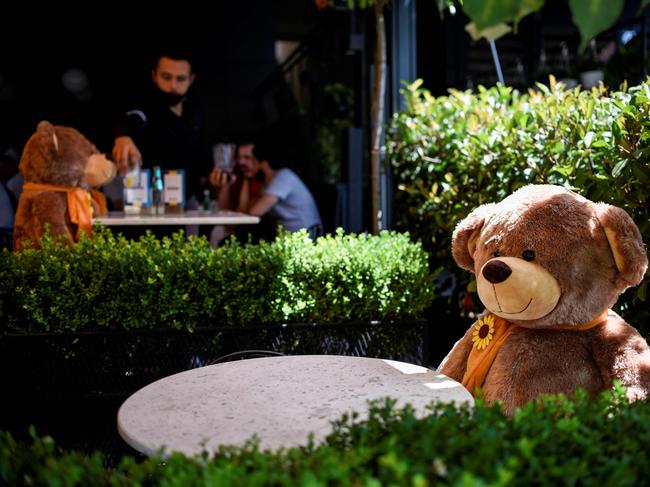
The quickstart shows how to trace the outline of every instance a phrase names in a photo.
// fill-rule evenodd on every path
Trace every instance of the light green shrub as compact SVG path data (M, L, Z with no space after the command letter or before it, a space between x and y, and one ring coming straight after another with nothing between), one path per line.
M185 238L181 233L159 241L150 234L137 241L130 241L103 228L91 239L84 238L72 247L44 238L41 250L28 249L18 253L0 253L0 330L15 332L53 332L95 330L123 330L164 327L177 328L217 325L241 326L290 322L339 322L355 320L396 320L419 318L432 301L432 281L425 252L419 244L411 242L407 234L384 232L380 236L346 235L341 231L312 242L305 232L283 233L274 242L242 245L234 241L214 251L205 238Z
M563 185L594 201L602 201L624 208L635 220L646 243L650 242L649 183L650 177L650 84L608 93L604 88L585 91L580 89L566 90L551 79L550 88L539 84L539 90L522 94L508 87L479 88L477 93L450 90L449 96L433 97L416 82L403 89L407 108L394 116L389 131L387 150L396 178L395 212L397 229L407 230L430 251L433 272L448 278L438 284L438 294L451 294L450 303L457 309L466 292L474 290L470 274L458 268L451 256L451 236L455 227L471 210L484 203L498 201L527 183L543 183ZM650 333L650 312L646 299L648 281L647 277L637 289L629 291L619 301L619 312L646 334Z

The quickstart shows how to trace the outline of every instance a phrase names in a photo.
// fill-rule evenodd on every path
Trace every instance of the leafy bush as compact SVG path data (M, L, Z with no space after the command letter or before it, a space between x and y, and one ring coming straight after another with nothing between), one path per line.
M392 400L371 404L368 420L360 422L354 415L344 417L335 423L333 432L323 444L270 452L260 452L254 440L243 448L221 447L214 457L200 456L190 459L175 453L165 460L147 459L140 463L127 456L112 470L103 469L99 453L88 458L74 452L60 452L50 438L36 438L27 446L15 442L8 433L0 433L0 483L8 485L269 485L408 485L417 486L440 485L631 485L644 485L650 477L650 465L647 461L647 445L650 438L650 411L647 400L628 404L619 386L593 400L582 390L569 399L562 396L546 396L528 404L509 418L496 406L488 407L479 400L474 409L446 404L431 405L432 414L422 418L408 407L396 409Z
M479 88L477 93L450 90L449 96L434 98L416 82L403 89L407 108L394 116L389 132L388 153L394 169L398 189L395 199L396 228L408 229L415 238L421 240L431 255L433 272L439 276L438 295L452 295L454 300L468 304L465 293L475 289L470 274L458 268L451 256L451 236L455 227L471 210L484 203L499 201L520 187L530 183L561 184L594 201L602 201L624 208L633 218L640 229L645 242L650 242L650 224L648 183L650 178L650 83L610 93L603 88L583 92L580 88L565 90L551 78L549 87L539 84L539 90L521 94L509 87ZM642 284L619 299L619 312L646 333L650 333L650 312L646 299L649 280L647 275Z
M305 232L285 233L273 242L256 245L242 245L234 241L214 251L205 238L186 238L180 233L159 241L150 234L137 241L130 241L103 228L92 240L84 238L72 248L45 237L41 250L28 249L18 253L3 252L0 256L0 325L5 332L51 332L168 327L180 329L219 324L236 326L288 322L339 322L353 320L392 320L419 317L432 300L432 284L425 251L405 234L385 232L378 236L335 234L311 241Z

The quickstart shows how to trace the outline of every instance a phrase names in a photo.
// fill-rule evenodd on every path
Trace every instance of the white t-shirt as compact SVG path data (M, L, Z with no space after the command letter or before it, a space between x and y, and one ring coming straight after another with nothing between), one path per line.
M283 226L286 230L294 232L302 228L308 228L315 225L322 225L320 215L315 201L310 191L298 176L289 168L278 169L273 178L261 192L276 196L279 200L269 211L269 215L276 220L277 224Z

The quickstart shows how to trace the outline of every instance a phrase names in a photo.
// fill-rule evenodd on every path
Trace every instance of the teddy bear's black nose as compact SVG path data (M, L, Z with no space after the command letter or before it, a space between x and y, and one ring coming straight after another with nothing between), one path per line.
M496 259L489 262L483 267L482 272L483 275L490 283L495 284L500 283L504 281L509 277L512 272L512 270L508 265L501 261Z

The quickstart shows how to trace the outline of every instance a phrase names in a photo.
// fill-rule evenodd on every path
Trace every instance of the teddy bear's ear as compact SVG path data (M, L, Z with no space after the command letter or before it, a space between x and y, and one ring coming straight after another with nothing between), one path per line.
M50 139L56 153L59 149L58 139L56 135L55 127L49 122L44 120L39 123L37 127L37 132L43 136Z
M50 122L46 120L42 120L37 126L37 131L49 131L53 132L54 131L54 127Z
M485 220L492 211L494 204L490 203L477 208L458 224L454 231L452 239L452 253L454 258L460 267L470 271L474 271L474 253L476 249L477 241L484 224Z
M604 230L619 273L617 280L621 285L622 289L639 284L643 278L647 269L648 262L640 231L632 219L623 209L603 203L595 203L597 217Z

